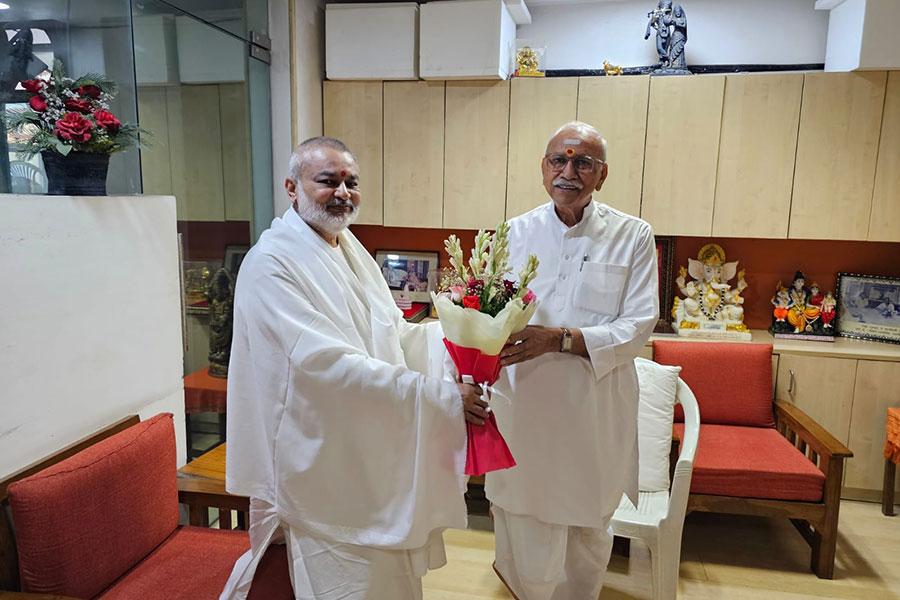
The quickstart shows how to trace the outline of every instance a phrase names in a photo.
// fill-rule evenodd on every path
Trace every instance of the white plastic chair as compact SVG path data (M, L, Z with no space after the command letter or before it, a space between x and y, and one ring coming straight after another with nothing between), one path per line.
M35 165L25 161L10 161L11 192L15 193L30 194L46 192L46 178L43 172Z
M699 411L696 399L688 386L679 378L676 393L676 403L682 405L685 417L685 430L670 491L646 492L640 490L637 509L624 496L611 521L612 530L616 536L642 540L649 547L651 558L652 596L653 600L672 600L676 599L679 571L682 533L690 489L694 457L698 442L700 423Z

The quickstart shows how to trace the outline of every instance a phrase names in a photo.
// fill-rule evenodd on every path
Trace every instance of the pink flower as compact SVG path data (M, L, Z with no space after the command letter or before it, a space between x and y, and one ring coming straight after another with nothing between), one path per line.
M523 296L522 300L524 304L526 306L532 303L536 298L536 296L533 291L529 289L527 293Z
M450 286L450 297L452 301L456 302L460 302L465 294L466 290L464 286L460 285Z
M28 103L31 108L37 112L42 112L47 111L48 105L45 99L39 95L35 95L30 98Z
M478 296L468 295L463 297L462 301L465 308L471 308L476 310L480 310L480 300Z

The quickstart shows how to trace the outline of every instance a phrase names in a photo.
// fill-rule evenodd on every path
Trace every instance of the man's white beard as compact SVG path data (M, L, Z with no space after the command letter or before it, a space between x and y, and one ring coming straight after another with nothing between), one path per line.
M313 228L331 235L337 235L354 222L358 216L358 208L349 201L342 201L335 199L330 200L325 207L309 199L302 190L298 188L297 193L298 197L297 212L302 219ZM336 214L328 213L327 206L339 205L341 204L349 205L351 209L350 213Z

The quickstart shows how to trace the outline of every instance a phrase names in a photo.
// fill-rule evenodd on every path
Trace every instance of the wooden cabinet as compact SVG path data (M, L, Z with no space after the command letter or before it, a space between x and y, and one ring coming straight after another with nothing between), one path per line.
M249 148L248 142L250 138L247 88L245 83L219 84L219 105L221 120L223 181L225 221L250 221L252 216L252 181Z
M900 362L874 361L859 360L857 369L852 416L850 425L848 446L854 453L854 457L848 461L845 478L845 488L852 488L858 490L882 490L884 460L882 450L885 438L886 411L888 407L900 407ZM900 491L900 480L896 488Z
M153 195L173 195L172 176L170 164L170 149L167 122L167 87L139 87L137 93L140 110L140 126L146 130L153 133L152 144L141 148L140 153L142 188L144 194Z
M886 72L856 72L852 73L810 73L805 75L790 219L789 237L820 239L867 239L886 82Z
M384 226L442 228L444 162L444 84L439 82L384 82Z
M803 74L768 74L764 75L730 75L726 77L717 173L712 234L716 236L778 238L787 238L803 79Z
M477 229L493 229L504 220L506 206L506 181L510 88L509 81L497 82L467 81L446 83L446 110L443 187L443 227L448 228Z
M781 354L778 363L778 374L776 386L776 398L791 402L806 413L844 444L848 443L851 415L851 410L853 405L857 363L856 359L832 358Z
M541 162L551 135L562 125L576 118L579 87L579 80L575 78L551 78L547 79L515 78L511 80L507 176L506 219L512 218L550 200L542 183Z
M880 138L871 215L869 223L868 240L900 242L900 70L889 73Z
M647 130L647 112L650 90L650 76L630 76L626 77L582 77L579 82L578 101L578 119L591 124L603 134L608 143L608 155L609 175L600 192L595 194L594 198L629 214L639 216L641 209L641 193L644 164L644 142Z
M323 101L324 134L341 140L347 144L356 156L360 171L360 186L362 198L358 223L382 225L384 221L383 205L383 85L381 81L371 82L325 81Z
M651 77L643 181L643 193L641 216L653 226L655 233L706 236L711 234L720 130L725 80L725 76L687 76L683 77Z

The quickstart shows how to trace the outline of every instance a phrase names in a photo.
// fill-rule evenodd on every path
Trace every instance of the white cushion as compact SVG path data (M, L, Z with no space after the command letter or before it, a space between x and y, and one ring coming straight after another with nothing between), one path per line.
M636 357L635 362L639 383L640 397L638 414L639 462L639 490L644 491L665 491L669 489L669 456L671 447L673 415L678 379L682 367L661 365L653 361Z

